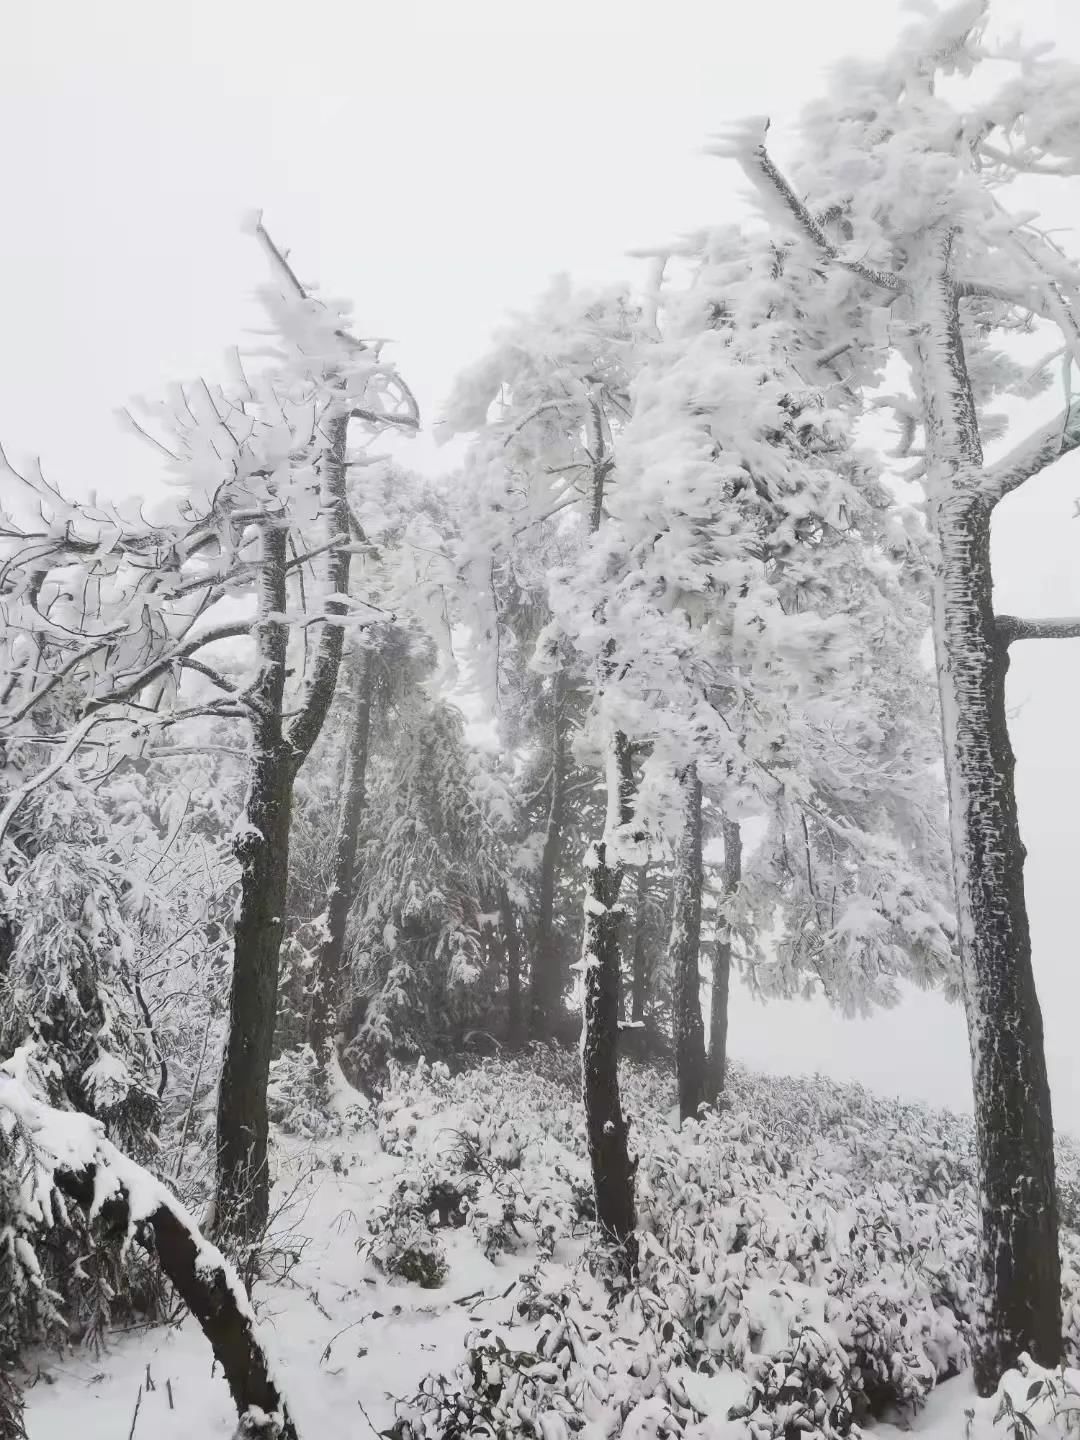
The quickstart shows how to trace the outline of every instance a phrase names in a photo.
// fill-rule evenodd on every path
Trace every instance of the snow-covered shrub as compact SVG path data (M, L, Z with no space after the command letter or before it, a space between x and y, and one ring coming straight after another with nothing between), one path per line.
M372 1123L372 1108L356 1091L347 1090L340 1075L332 1076L333 1083L328 1097L326 1086L318 1083L316 1055L308 1044L283 1052L271 1064L267 1095L268 1111L271 1120L283 1133L319 1140L359 1131Z
M429 1380L400 1414L415 1436L541 1434L573 1433L594 1418L625 1436L711 1435L710 1426L729 1420L753 1439L850 1436L870 1417L917 1411L937 1384L967 1365L975 1283L976 1225L972 1121L823 1080L766 1078L732 1067L722 1107L673 1130L673 1078L648 1066L624 1065L622 1084L638 1157L637 1188L642 1262L636 1282L615 1298L604 1287L586 1205L589 1189L577 1056L540 1046L525 1055L491 1061L428 1086L423 1067L398 1074L379 1121L404 1165L410 1219L437 1241L440 1230L471 1225L487 1197L514 1196L511 1247L537 1256L513 1289L514 1333L475 1336L460 1368ZM1071 1358L1080 1339L1080 1240L1066 1229L1062 1239L1066 1343ZM490 1246L477 1226L477 1243L498 1260L503 1242ZM546 1335L572 1337L552 1352ZM1072 1152L1065 1146L1063 1176L1072 1174Z
M0 1434L17 1436L21 1401L3 1373L30 1344L60 1345L74 1340L99 1345L113 1319L137 1307L152 1312L157 1308L160 1284L144 1258L126 1249L126 1234L114 1234L101 1224L91 1224L77 1206L63 1206L44 1184L36 1141L14 1109L0 1112ZM0 1067L0 1082L45 1103L62 1090L58 1066L31 1045L22 1048Z
M152 1034L140 1006L136 960L141 912L154 901L137 885L116 844L108 835L103 808L78 785L40 792L24 807L19 821L32 829L5 846L5 880L0 893L0 908L14 940L0 979L0 1054L7 1056L30 1040L49 1061L49 1083L61 1093L52 1097L104 1121L113 1140L128 1152L147 1159L153 1151L158 1112L156 1061Z

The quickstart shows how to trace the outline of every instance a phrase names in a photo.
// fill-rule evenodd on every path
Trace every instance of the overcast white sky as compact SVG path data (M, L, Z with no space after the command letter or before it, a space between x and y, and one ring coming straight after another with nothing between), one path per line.
M68 488L114 495L151 493L157 483L152 458L116 426L112 413L134 393L155 394L170 380L218 373L221 353L257 320L249 296L264 274L259 248L240 231L240 216L257 206L303 276L354 300L361 332L389 336L430 421L457 368L477 356L505 309L525 307L559 269L591 282L636 275L624 252L730 216L738 202L738 174L699 153L704 135L743 113L769 113L779 129L820 86L829 62L845 53L883 50L897 26L897 0L402 0L96 0L38 0L5 9L0 60L0 439L14 459L40 453L48 474ZM1080 1133L1080 1065L1074 1061L1080 994L1077 911L1080 886L1080 760L1076 752L1080 641L1017 647L1012 688L1032 919L1058 1123ZM842 1021L815 1005L758 1006L738 992L732 1005L732 1053L767 1068L822 1071L953 1105L968 1105L968 1059L961 1015L930 995L867 1023ZM1080 522L1071 522L1080 467L1064 465L1004 506L996 538L1000 608L1034 614L1080 613ZM1080 9L1075 0L997 0L995 17L1080 59ZM419 443L415 463L439 464L430 444ZM1061 214L1080 215L1080 190L1073 190Z

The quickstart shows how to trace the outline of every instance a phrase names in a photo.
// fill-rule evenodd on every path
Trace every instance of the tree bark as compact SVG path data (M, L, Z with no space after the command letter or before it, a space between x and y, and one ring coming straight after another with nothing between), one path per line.
M564 707L566 684L561 670L553 676L552 713L551 789L542 855L535 952L532 965L530 991L530 1033L534 1039L545 1039L551 1034L562 991L559 954L554 927L555 899L561 859L565 813L565 795L567 762Z
M372 701L372 657L367 650L356 650L352 666L353 712L344 765L341 802L335 839L334 872L327 908L326 931L316 959L308 1038L317 1059L317 1073L319 1084L324 1086L337 1008L340 1001L347 919L356 895L356 857L359 832L365 804Z
M500 889L499 898L501 925L505 941L507 996L508 1043L515 1048L520 1045L523 1037L523 1025L521 979L521 947L516 918L507 887L503 885Z
M635 1227L634 1176L637 1162L631 1162L628 1146L628 1125L622 1114L618 1080L618 1001L620 958L619 934L622 912L618 903L624 868L618 860L608 861L608 847L613 827L610 819L604 839L589 850L586 860L587 881L582 965L584 985L582 1044L583 1094L598 1224L618 1246L621 1265L628 1276L636 1270L638 1255ZM609 815L622 825L631 819L633 791L632 750L626 736L616 731L608 741L611 752L608 765Z
M637 868L635 904L635 925L632 958L631 1001L631 1022L636 1025L644 1024L648 992L649 972L645 923L648 889L649 863L645 862Z
M979 1289L973 1341L976 1388L985 1397L1025 1350L1041 1365L1052 1367L1061 1359L1060 1270L1052 1113L1023 882L1024 849L1018 825L1012 751L1006 716L1007 649L998 636L993 610L990 535L991 503L980 488L982 454L959 322L957 295L949 275L951 234L935 236L911 284L917 315L915 361L926 421L928 516L938 551L934 577L934 631L950 812L963 989L971 1049L980 1193Z
M684 813L682 828L676 848L672 926L668 950L674 989L674 1033L680 1114L681 1120L696 1117L705 1099L705 1052L700 990L700 942L703 878L702 838L702 788L696 765L692 763L679 778Z
M731 956L731 934L726 919L718 916L714 950L710 1015L709 1049L706 1092L710 1103L715 1104L723 1092L726 1078L729 991ZM741 832L739 823L725 819L722 828L724 843L723 892L724 900L733 895L741 881Z
M213 1227L219 1237L251 1240L265 1227L269 1206L267 1163L268 1120L266 1098L277 998L280 946L283 933L292 785L291 762L283 731L283 706L288 632L280 617L286 609L286 529L270 525L264 532L259 621L255 630L259 656L254 696L253 729L247 800L235 848L241 867L240 894L235 924L229 1022L217 1107L217 1187Z
M224 1242L250 1246L264 1231L269 1212L267 1087L276 1015L280 951L286 907L291 806L295 778L321 729L335 692L344 633L341 624L324 622L297 715L286 731L284 709L288 629L283 617L287 607L287 527L268 523L264 529L256 637L259 665L248 703L252 719L252 746L245 816L235 845L242 871L234 944L228 1032L218 1097L215 1232ZM328 444L319 461L324 516L332 536L342 542L329 553L325 609L328 616L344 614L350 569L346 452L348 413L343 409L323 419Z

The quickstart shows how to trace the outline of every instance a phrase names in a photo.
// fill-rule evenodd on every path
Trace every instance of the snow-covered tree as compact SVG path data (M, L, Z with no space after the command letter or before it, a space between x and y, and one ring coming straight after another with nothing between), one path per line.
M911 388L895 397L903 452L919 455L913 473L925 490L934 622L964 994L971 1046L982 1195L981 1298L975 1354L977 1387L986 1394L1025 1350L1050 1365L1060 1357L1060 1299L1051 1107L1031 952L1005 695L1009 646L1023 639L1080 635L1080 622L994 615L990 523L998 504L1080 442L1080 424L1072 396L1080 269L1025 211L1011 206L1010 182L1023 175L1065 179L1080 167L1077 68L1043 50L988 43L986 0L964 0L912 26L886 60L845 64L835 72L832 94L807 110L791 183L767 150L762 122L749 122L717 147L738 159L757 186L799 285L805 361L849 399L869 398L894 350L907 365ZM1027 396L1050 383L1049 360L1030 372L999 348L1000 339L1033 329L1055 331L1065 394L1063 411L996 459L984 453L1003 428L988 408L996 397Z
M229 1025L218 1107L218 1225L242 1238L258 1232L268 1206L266 1086L272 1041L287 884L289 820L295 777L317 736L332 701L346 626L366 624L377 613L348 595L356 523L350 507L351 425L370 436L389 427L416 427L413 397L378 351L349 333L344 309L312 299L259 222L255 230L270 254L274 282L261 294L276 336L257 373L239 372L229 388L201 384L179 388L138 427L164 453L177 493L156 521L126 519L107 507L68 503L37 474L18 478L39 507L39 517L4 516L4 652L0 659L0 738L73 691L75 723L53 739L56 756L13 791L0 815L0 840L20 806L95 740L107 745L105 761L146 744L146 733L203 713L242 719L250 728L247 801L233 841L240 868ZM242 637L255 655L234 678L207 660L209 646ZM196 675L210 694L177 695L183 675Z
M647 756L630 830L669 838L697 830L675 777L695 770L713 801L733 820L755 814L767 821L762 860L774 861L775 882L756 889L758 935L778 933L776 962L790 989L814 971L835 1003L855 1006L895 999L898 974L938 982L951 972L950 920L937 883L944 851L934 761L932 687L918 656L926 610L907 568L908 536L892 515L892 497L852 449L844 418L798 373L796 299L769 243L728 228L698 241L689 285L662 290L660 337L643 352L606 521L576 565L553 578L553 602L560 631L605 677L598 708L609 734L623 734ZM692 1110L702 1097L704 1060L699 1007L689 1002L697 972L697 943L681 943L700 931L701 871L694 846L680 846L689 873L675 882L681 905L672 931L682 975L676 985L685 1035L676 1034L676 1048L694 1075ZM892 705L899 685L913 702L902 715ZM801 856L799 871L779 856Z
M556 281L531 312L513 317L498 334L491 352L460 377L447 407L446 431L473 437L454 502L462 538L457 550L462 617L471 630L473 666L480 690L495 711L506 747L523 755L523 788L542 815L536 834L535 921L531 936L530 1033L540 1039L557 1030L565 971L560 920L565 858L570 852L583 778L571 747L592 683L572 649L544 639L550 616L549 584L553 567L570 565L601 518L605 485L612 481L612 436L628 415L628 390L643 320L624 288L580 292L564 278ZM539 671L531 666L538 643L542 652Z

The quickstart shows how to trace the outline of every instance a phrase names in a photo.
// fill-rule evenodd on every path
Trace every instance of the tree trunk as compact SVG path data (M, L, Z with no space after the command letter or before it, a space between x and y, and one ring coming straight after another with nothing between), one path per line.
M516 1047L520 1045L523 1037L523 1025L521 983L521 948L516 918L507 887L503 885L500 890L499 899L501 926L505 939L507 990L507 1038L510 1045Z
M280 952L287 897L290 814L295 778L324 722L335 691L343 644L341 623L324 623L297 713L286 731L283 719L288 635L284 614L288 600L287 528L267 522L264 528L256 636L259 666L248 701L252 720L252 746L245 816L235 845L241 868L240 899L234 931L234 956L228 1032L218 1098L216 1232L223 1240L249 1246L264 1232L269 1210L267 1085L276 1015ZM327 617L344 614L350 574L349 513L346 494L347 400L336 413L322 416L328 447L319 457L322 509L332 540L341 541L329 553L324 609Z
M644 1024L648 992L649 971L646 944L646 930L645 921L647 901L649 865L647 861L637 868L635 904L635 925L632 964L631 1022L636 1025Z
M681 1120L696 1117L705 1098L705 1051L700 989L700 942L703 878L702 839L702 787L695 763L691 764L679 778L684 811L682 828L676 848L672 926L668 950L674 990L674 1032L680 1113Z
M616 731L609 741L612 752L608 766L609 820L604 839L590 849L586 859L587 878L583 956L583 1005L582 1054L583 1094L598 1224L619 1247L621 1264L628 1275L636 1270L634 1179L636 1164L631 1162L628 1147L628 1123L623 1119L618 1080L618 999L620 956L619 933L622 914L618 901L623 875L622 863L608 861L608 848L615 825L629 822L633 792L632 751L626 736Z
M308 1039L317 1058L319 1083L324 1084L340 995L347 921L356 893L356 856L359 831L365 803L372 697L372 657L369 651L356 650L352 666L353 716L348 739L335 843L334 874L328 901L326 931L316 959Z
M707 1098L714 1106L723 1092L726 1076L729 990L731 955L731 933L725 917L718 916L714 951L710 1016L709 1053L707 1075ZM741 881L741 832L739 823L725 819L722 827L724 842L723 895L725 900L733 895Z
M934 630L950 813L963 990L971 1049L980 1193L980 1279L974 1335L974 1367L977 1390L985 1397L1025 1350L1041 1365L1052 1367L1061 1359L1060 1267L1051 1104L1023 883L1024 850L1019 829L1005 699L1007 651L997 633L992 603L990 504L979 490L982 455L958 316L958 303L948 275L952 237L938 236L912 290L917 309L916 368L926 417L928 514L938 553L934 577Z
M264 533L259 622L255 625L259 656L247 801L235 848L241 867L240 895L234 931L234 953L228 1031L218 1097L217 1122L217 1188L213 1229L224 1239L250 1242L265 1228L269 1207L267 1160L268 1123L266 1095L276 1010L280 943L283 935L292 788L292 766L282 724L288 627L278 618L286 609L286 529L268 525Z
M530 994L530 1031L533 1039L543 1039L551 1034L562 991L559 954L554 927L555 897L561 858L565 810L565 794L567 766L564 707L566 683L560 670L553 676L551 791L542 855L535 951L532 964Z

